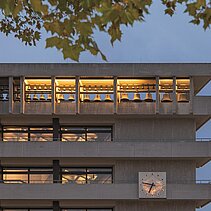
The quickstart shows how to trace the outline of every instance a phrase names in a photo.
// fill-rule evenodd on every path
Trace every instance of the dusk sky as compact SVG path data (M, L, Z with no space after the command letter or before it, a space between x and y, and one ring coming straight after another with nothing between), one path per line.
M137 23L132 27L123 27L123 37L122 42L115 43L114 47L111 47L108 36L102 33L96 33L95 37L101 49L107 57L109 62L137 63L146 62L201 62L211 62L211 30L204 31L202 26L196 26L189 23L191 19L188 15L183 13L184 9L181 5L178 9L176 13L172 18L164 14L164 8L160 3L160 1L156 1L150 9L151 14L147 16L144 23ZM13 38L13 36L6 37L2 34L0 34L0 63L66 63L70 63L73 61L67 60L64 61L61 53L54 48L52 49L45 49L45 38L49 36L45 33L37 47L26 47L24 44ZM197 171L197 179L207 179L211 180L211 162ZM210 121L198 131L197 136L211 138L211 121ZM80 62L102 62L101 58L92 56L87 53L83 53ZM211 95L211 82L199 93L202 95ZM198 210L201 211L211 211L211 205L210 205Z

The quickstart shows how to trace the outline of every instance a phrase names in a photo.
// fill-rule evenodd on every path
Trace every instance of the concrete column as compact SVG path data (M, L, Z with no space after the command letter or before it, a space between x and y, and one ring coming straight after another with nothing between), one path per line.
M53 183L60 183L60 165L59 160L53 160Z
M174 115L177 111L177 106L176 91L176 78L174 75L173 80L173 113Z
M1 164L1 160L0 162L0 183L3 183L3 168Z
M60 208L59 201L53 201L53 211L60 211Z
M159 112L160 96L159 98L160 95L159 94L159 78L157 75L156 80L156 114L160 113Z
M189 95L190 99L190 111L188 112L193 113L193 104L194 90L194 86L193 77L190 77L190 97Z
M24 77L20 77L20 113L25 113L25 86L24 82L25 78Z
M118 102L117 95L117 78L115 75L113 85L114 100L114 113L116 114L118 111L118 104L117 100Z
M0 122L0 141L3 141L3 126Z
M53 118L53 141L60 141L60 127L59 118Z
M80 78L79 76L76 76L75 87L75 93L76 107L76 114L79 114L80 112L80 86L79 82Z
M51 79L51 96L52 108L52 112L53 114L56 113L56 91L55 80L55 76L52 76Z
M8 92L9 96L9 113L13 113L13 106L14 102L13 97L13 78L11 75L9 78L9 94Z

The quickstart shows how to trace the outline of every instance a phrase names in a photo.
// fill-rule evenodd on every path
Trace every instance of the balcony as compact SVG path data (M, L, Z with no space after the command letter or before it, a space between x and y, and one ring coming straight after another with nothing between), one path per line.
M60 183L52 184L0 184L0 200L143 200L138 198L138 183L129 184L127 183L123 184L120 180L117 184L88 184L84 185L64 184L58 184ZM188 184L184 184L180 183L176 184L167 184L167 200L191 200L196 202L198 207L200 207L211 201L211 186L210 181L206 184L196 184L195 182ZM160 199L161 201L166 199Z
M182 159L184 160L193 159L197 161L197 167L203 166L206 163L211 160L211 141L191 141L187 140L181 141L169 141L161 142L157 141L137 140L130 141L120 140L113 140L115 141L101 142L96 141L78 142L43 141L35 141L27 142L23 141L17 142L13 141L5 142L0 142L0 157L2 160L10 158L14 158L18 159L25 158L31 159L36 158L52 158L56 159L69 158L74 158L89 159L93 158L104 159L120 159L122 158L130 160L135 158L136 159L172 159Z

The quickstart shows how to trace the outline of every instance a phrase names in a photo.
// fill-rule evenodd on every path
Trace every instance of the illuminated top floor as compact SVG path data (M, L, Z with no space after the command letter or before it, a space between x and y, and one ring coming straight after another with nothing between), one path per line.
M0 64L0 114L13 113L40 114L77 114L114 114L112 113L122 114L187 114L204 115L210 118L211 98L207 97L202 98L195 95L211 80L211 64Z

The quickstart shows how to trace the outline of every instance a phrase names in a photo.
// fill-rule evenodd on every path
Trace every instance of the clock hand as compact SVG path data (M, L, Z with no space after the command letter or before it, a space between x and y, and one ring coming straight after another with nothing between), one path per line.
M150 193L153 187L154 185L155 187L154 181L151 185L150 189L149 189L148 193Z
M151 186L153 183L142 182L142 184L146 184Z

